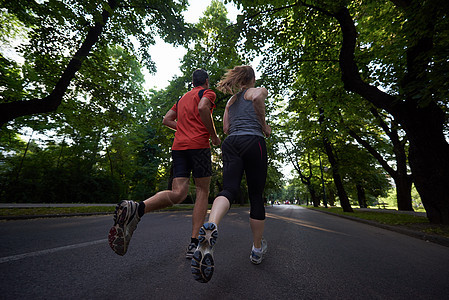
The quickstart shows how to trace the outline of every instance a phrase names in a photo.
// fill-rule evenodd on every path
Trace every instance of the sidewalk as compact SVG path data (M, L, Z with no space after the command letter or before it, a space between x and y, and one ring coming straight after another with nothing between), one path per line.
M380 209L362 208L354 208L352 209L358 211L377 212L387 213L400 214L407 214L417 216L427 217L427 214L424 212L407 211L403 211L388 209Z

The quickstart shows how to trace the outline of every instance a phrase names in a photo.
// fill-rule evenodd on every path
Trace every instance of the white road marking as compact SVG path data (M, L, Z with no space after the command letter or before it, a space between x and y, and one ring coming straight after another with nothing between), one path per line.
M16 255L11 256L3 257L0 258L0 264L3 263L14 261L26 258L33 257L57 252L67 250L79 248L104 243L106 243L108 239L103 239L101 240L93 241L84 243L76 244L65 246L49 249L38 251L32 252Z

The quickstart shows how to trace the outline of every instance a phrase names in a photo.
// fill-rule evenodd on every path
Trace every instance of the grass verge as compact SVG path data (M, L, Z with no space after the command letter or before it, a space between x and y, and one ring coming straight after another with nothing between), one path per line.
M449 226L445 225L438 225L429 223L428 219L425 217L408 214L403 214L391 212L373 211L360 211L354 210L354 213L343 212L342 208L336 207L331 207L327 208L321 207L314 207L310 206L307 208L325 211L337 214L376 222L387 225L401 227L407 229L420 231L424 233L441 236L449 238Z
M108 213L112 214L115 210L115 206L103 206L87 206L65 207L44 207L22 208L0 208L0 217L6 217L29 216L49 216L81 214ZM186 204L181 205L176 205L163 209L163 211L178 210L193 210L194 205ZM209 205L210 210L211 205Z
M47 215L55 215L74 214L81 213L79 214L88 213L113 213L116 207L112 206L84 206L82 207L49 207L27 208L0 208L0 216L18 216Z

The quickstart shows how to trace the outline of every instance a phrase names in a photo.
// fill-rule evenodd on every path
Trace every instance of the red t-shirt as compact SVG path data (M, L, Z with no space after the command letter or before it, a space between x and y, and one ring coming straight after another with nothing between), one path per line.
M175 133L175 138L173 143L172 150L178 150L197 149L210 148L210 144L209 141L210 135L207 129L203 123L199 115L198 106L200 99L198 94L200 90L205 89L199 85L185 94L171 109L177 113L177 129ZM203 96L209 99L214 106L216 95L212 90L208 89L204 91Z

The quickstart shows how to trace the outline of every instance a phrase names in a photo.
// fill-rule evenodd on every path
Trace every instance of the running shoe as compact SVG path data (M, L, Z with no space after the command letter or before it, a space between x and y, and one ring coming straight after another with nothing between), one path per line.
M114 224L111 228L109 232L108 238L109 244L113 251L117 254L123 256L127 252L128 246L134 231L136 229L137 225L141 218L138 215L138 203L128 200L122 200L116 207L113 219L114 219Z
M199 235L199 243L198 247L194 253L192 258L191 265L191 271L193 275L195 280L203 283L207 283L212 277L214 270L213 247L215 245L218 234L217 227L215 223L206 223L200 228Z
M194 253L197 248L197 244L196 244L192 242L192 243L189 244L187 248L186 255L186 259L192 259Z
M262 262L263 258L267 251L267 244L266 240L262 237L261 244L262 251L260 252L254 250L254 245L251 252L250 259L253 264L259 264Z

